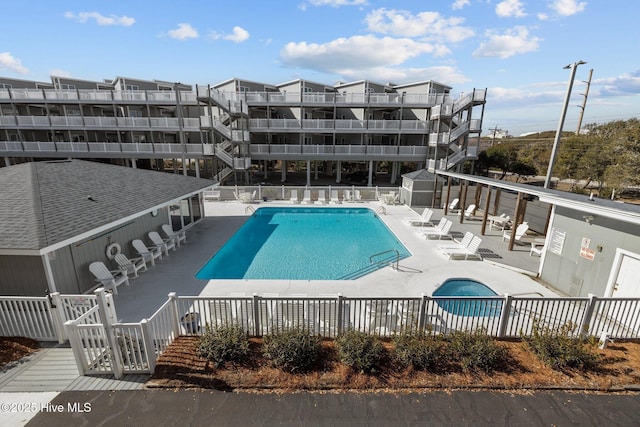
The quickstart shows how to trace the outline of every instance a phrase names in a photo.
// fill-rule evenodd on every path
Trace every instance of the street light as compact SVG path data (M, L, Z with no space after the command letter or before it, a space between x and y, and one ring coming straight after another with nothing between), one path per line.
M571 69L571 74L560 119L559 121L552 148L551 156L544 185L544 188L549 188L550 186L552 170L554 165L557 153L557 149L561 135L568 106L572 88L577 68L580 65L587 64L583 61L579 61L562 68L567 69Z

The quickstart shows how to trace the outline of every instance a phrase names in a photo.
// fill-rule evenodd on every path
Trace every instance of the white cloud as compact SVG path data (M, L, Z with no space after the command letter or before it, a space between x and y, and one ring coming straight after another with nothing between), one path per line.
M398 84L427 80L433 80L442 83L452 85L465 83L470 80L454 67L446 66L439 66L420 68L382 67L375 67L364 70L358 69L350 69L342 70L341 75L349 80L367 79L380 82L392 82Z
M563 16L571 16L578 13L583 11L586 7L587 3L585 2L580 2L576 0L554 0L550 6L551 9L555 11L558 15Z
M194 38L198 38L199 36L197 30L187 23L179 23L177 29L169 30L168 34L171 38L179 40L184 40Z
M526 16L522 2L518 0L504 0L496 5L495 9L496 13L499 17L522 17Z
M604 96L626 96L631 95L636 96L640 91L640 70L630 73L626 73L616 77L597 79L593 82L594 87L599 88L599 95Z
M476 57L498 57L504 59L519 54L535 51L538 49L541 39L530 35L528 29L523 26L517 26L502 33L501 35L492 30L485 32L488 39L486 42L481 43L480 47L472 54Z
M242 28L236 25L233 29L233 33L229 35L223 36L223 39L235 42L236 43L240 43L249 39L249 32Z
M376 37L372 35L347 37L341 38L322 44L302 42L289 42L282 50L280 54L281 61L287 65L338 74L359 70L361 72L373 67L390 67L401 64L410 59L425 53L441 54L449 50L439 46L415 41L407 38Z
M66 71L59 69L51 69L49 73L50 76L63 77L72 77L72 74Z
M113 15L105 16L97 12L81 12L77 14L70 12L66 12L64 16L69 19L75 20L80 23L85 23L92 19L100 26L131 26L136 22L135 19L127 16L119 16Z
M461 9L466 6L467 6L470 4L470 0L455 0L453 4L452 5L452 9L454 10Z
M350 6L363 6L367 4L367 0L308 0L311 5L316 6L329 6L333 7Z
M387 34L405 37L423 37L429 40L438 40L444 42L459 42L473 36L474 32L470 28L460 25L464 22L464 18L444 18L437 12L423 12L413 15L410 12L401 10L392 10L381 8L371 12L366 16L365 21L369 30L383 34Z
M25 75L31 73L27 68L23 66L20 60L12 56L10 52L0 52L0 69L5 69L16 73Z

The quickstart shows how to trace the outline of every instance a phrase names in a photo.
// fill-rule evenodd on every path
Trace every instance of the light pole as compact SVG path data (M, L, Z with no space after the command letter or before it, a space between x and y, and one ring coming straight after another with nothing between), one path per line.
M550 188L552 170L555 162L559 142L561 135L568 106L572 88L577 68L580 65L587 64L583 61L577 61L562 68L567 69L571 69L571 74L560 119L559 121L552 148L551 156L544 185L544 188Z

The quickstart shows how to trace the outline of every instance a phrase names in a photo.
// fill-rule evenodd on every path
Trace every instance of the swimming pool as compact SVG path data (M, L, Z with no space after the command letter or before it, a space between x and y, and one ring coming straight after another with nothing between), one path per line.
M385 266L385 262L395 261L397 251L401 260L411 255L406 248L370 208L264 207L258 209L236 233L224 244L196 274L197 279L277 279L300 280L348 280L360 277ZM370 256L381 253L385 253L370 260Z
M441 308L453 314L463 316L499 316L502 308L502 300L451 299L438 299L436 302ZM433 293L433 297L494 297L499 295L486 285L476 280L465 278L451 278L444 281Z

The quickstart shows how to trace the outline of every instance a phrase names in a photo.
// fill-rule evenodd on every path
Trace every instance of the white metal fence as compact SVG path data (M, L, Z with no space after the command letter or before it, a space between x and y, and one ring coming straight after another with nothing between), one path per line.
M334 338L348 330L356 330L382 337L414 331L447 335L457 331L481 331L496 338L519 338L530 335L536 326L554 333L567 325L573 325L573 335L601 336L604 332L613 339L640 339L640 298L600 298L593 295L583 298L552 298L519 296L475 297L361 297L255 296L223 297L177 296L171 292L167 301L149 318L137 323L118 323L111 295L99 288L94 295L54 295L50 298L0 297L0 335L24 336L40 340L69 339L79 371L84 374L107 373L119 378L126 373L153 373L157 359L179 335L201 336L209 327L238 324L252 336L261 336L292 328L304 328L317 335ZM56 326L56 318L64 321L64 338L62 328Z

